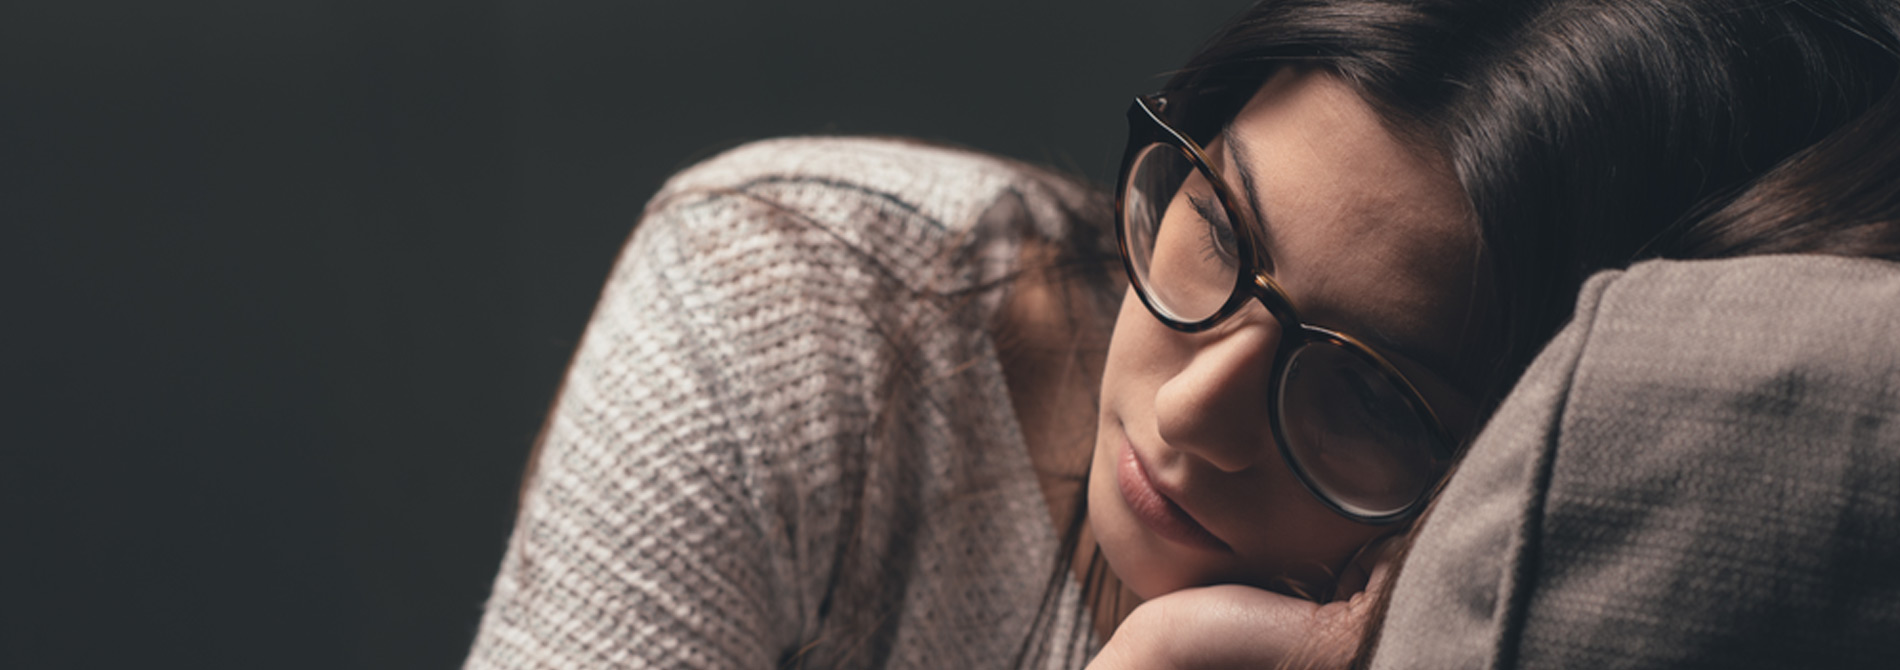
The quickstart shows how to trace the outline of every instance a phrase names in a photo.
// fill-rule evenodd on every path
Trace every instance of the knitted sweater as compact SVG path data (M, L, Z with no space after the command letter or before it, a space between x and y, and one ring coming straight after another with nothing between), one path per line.
M1044 172L992 157L897 140L791 139L748 144L679 174L656 196L616 265L572 363L528 481L516 526L466 667L471 668L825 668L1006 667L1019 651L1050 583L1058 540L1024 445L990 333L1024 240L1068 240L1077 212L1101 210L1093 193ZM1058 617L1042 638L1068 642L1087 629L1072 579L1063 578Z

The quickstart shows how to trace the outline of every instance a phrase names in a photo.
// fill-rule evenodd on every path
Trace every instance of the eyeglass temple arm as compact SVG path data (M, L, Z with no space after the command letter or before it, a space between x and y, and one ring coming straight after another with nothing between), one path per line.
M1293 331L1304 330L1298 327L1304 324L1284 291L1272 277L1263 272L1257 271L1252 273L1251 292L1275 318L1282 322L1283 329Z

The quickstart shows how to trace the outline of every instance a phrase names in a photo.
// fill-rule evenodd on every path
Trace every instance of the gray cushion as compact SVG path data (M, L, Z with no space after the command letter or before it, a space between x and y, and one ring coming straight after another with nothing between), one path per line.
M1571 323L1544 351L1475 443L1425 522L1399 579L1373 668L1900 667L1900 370L1900 264L1828 257L1774 256L1717 261L1651 262L1592 278Z

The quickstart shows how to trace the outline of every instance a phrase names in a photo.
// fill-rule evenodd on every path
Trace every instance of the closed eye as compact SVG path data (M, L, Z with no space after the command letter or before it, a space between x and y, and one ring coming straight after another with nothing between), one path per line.
M1191 207L1204 223L1204 233L1205 253L1207 260L1220 262L1229 267L1238 267L1237 242L1232 224L1223 208L1217 205L1211 198L1204 195L1190 195L1188 199Z

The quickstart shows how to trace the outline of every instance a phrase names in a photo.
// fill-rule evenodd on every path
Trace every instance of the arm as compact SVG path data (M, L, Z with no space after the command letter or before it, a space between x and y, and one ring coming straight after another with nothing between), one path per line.
M995 667L1019 649L1053 543L1036 488L985 327L1023 236L1066 230L1065 193L1088 205L1087 192L1054 189L1022 168L978 154L881 139L781 139L746 146L677 175L655 201L606 289L547 430L548 437L470 666L615 665L670 667L871 667L922 660L965 667ZM992 222L987 214L1006 199L1023 207Z
M661 667L770 668L798 633L800 605L790 526L774 514L772 452L784 445L777 424L762 416L734 359L745 340L733 308L744 305L720 295L744 274L705 252L718 244L716 218L741 216L705 204L656 211L644 221L609 280L551 416L508 551L467 667L591 667L649 663Z

